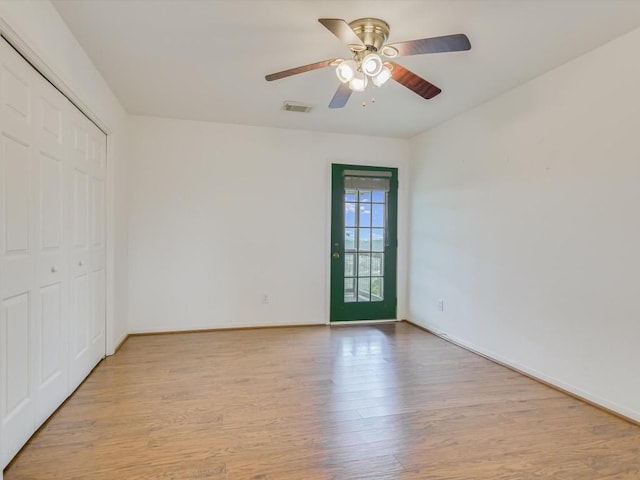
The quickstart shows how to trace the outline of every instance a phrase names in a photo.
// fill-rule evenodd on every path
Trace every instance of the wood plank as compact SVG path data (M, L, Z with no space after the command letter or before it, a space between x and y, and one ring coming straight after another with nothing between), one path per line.
M190 333L158 336L131 336L115 355L106 359L30 442L5 472L5 480L149 478L158 479L373 479L532 479L583 480L640 478L640 427L625 421L464 350L405 323L372 326L287 328Z

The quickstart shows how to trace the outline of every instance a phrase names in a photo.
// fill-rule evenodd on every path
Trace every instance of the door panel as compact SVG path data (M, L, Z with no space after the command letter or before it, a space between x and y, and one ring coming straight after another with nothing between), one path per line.
M104 181L94 177L92 180L92 217L91 242L93 247L102 247L104 238Z
M40 315L41 319L40 330L41 349L40 362L40 387L41 389L52 382L62 371L60 346L61 344L61 321L62 317L61 313L62 301L60 284L56 283L42 288L40 292L41 306L41 310Z
M72 122L72 132L73 146L71 160L72 191L70 200L71 206L71 244L70 259L72 312L71 317L71 348L69 380L71 390L75 389L95 365L92 354L90 337L92 322L90 300L91 290L89 277L91 272L89 244L90 240L90 178L88 161L89 143L88 133L82 125L83 116L76 114Z
M105 287L105 251L104 238L105 204L104 173L105 137L94 125L86 125L86 120L79 113L72 122L73 153L72 158L73 170L72 174L73 192L71 200L73 207L72 220L72 237L71 266L74 304L76 308L72 316L75 335L71 358L70 379L73 388L80 383L86 375L105 355L105 323L106 318Z
M6 399L3 417L7 419L16 414L22 405L30 399L30 380L31 376L29 367L30 363L29 355L30 351L30 310L29 306L30 302L29 293L25 292L17 296L5 299L3 303L4 311L4 323L2 327L5 334L3 345L3 350L6 354L5 377L7 381Z
M62 132L62 117L63 113L58 101L52 101L48 99L48 95L40 95L40 127L42 135L42 142L48 144L50 150L52 144L60 148L60 154L62 151L62 145L63 141Z
M3 133L14 138L19 139L28 144L31 137L32 126L31 99L31 88L29 84L29 80L31 73L28 66L22 63L22 60L16 52L6 52L3 56L2 73L2 101Z
M3 466L15 454L31 435L35 427L34 418L34 403L32 399L30 357L31 347L30 326L31 320L30 295L27 291L19 295L9 298L4 298L2 302L2 311L0 315L0 328L2 332L0 339L3 355L2 362L3 366L0 380L4 385L1 406L3 440L2 459Z
M49 252L53 251L60 252L62 245L62 191L63 187L62 180L62 162L41 152L40 161L40 171L41 179L40 194L41 216L41 241L42 250Z
M92 268L92 272L104 271L105 265L105 257L106 253L105 248L105 184L104 179L93 176L91 179L91 207L90 252Z
M88 247L88 221L89 205L88 201L89 193L88 174L76 168L74 171L74 200L73 204L74 208L73 223L74 241L73 246L77 253L86 255L86 251Z
M35 336L38 343L36 351L38 359L35 376L37 388L36 397L36 429L40 426L55 410L69 394L67 373L66 330L63 316L64 302L63 292L65 287L62 281L40 288L40 309L38 317L38 328Z
M91 275L91 330L90 334L91 340L91 354L93 362L96 363L104 356L105 350L106 293L106 280L105 259L106 255L105 242L105 161L106 145L104 135L96 128L92 128L89 132L89 146L88 169L91 181L90 196L90 231L89 235Z
M81 382L93 366L90 361L89 340L89 296L88 275L85 273L73 277L71 284L72 288L72 299L73 309L71 317L72 321L71 326L72 337L70 375L70 386L71 390L75 389Z
M397 242L396 238L397 190L397 169L333 164L332 169L332 229L331 262L331 321L396 319L396 258Z
M102 269L91 273L91 298L92 302L91 323L91 333L90 335L92 344L103 341L104 336L105 314L105 286L104 271Z
M6 180L4 187L5 223L6 253L10 254L27 253L29 249L29 213L30 201L29 196L31 189L30 183L31 173L30 158L31 150L29 146L5 136L3 143L4 151L4 167Z
M33 107L29 68L17 52L7 52L3 48L0 52L0 159L0 210L0 434L0 468L4 466L30 436L35 427L34 376L33 354L35 346L33 339L35 303L37 299L35 249L37 245L35 223L38 213L33 189L37 184L37 173L34 163Z
M36 394L36 428L40 426L68 395L68 332L67 328L68 310L68 271L66 263L67 242L64 237L65 224L64 201L66 158L66 150L69 144L65 136L65 99L44 79L35 74L33 87L36 105L36 142L39 158L36 172L39 177L39 186L36 190L39 210L39 246L37 259L38 269L37 279L39 292L34 320L35 326L33 335L37 346L34 353Z

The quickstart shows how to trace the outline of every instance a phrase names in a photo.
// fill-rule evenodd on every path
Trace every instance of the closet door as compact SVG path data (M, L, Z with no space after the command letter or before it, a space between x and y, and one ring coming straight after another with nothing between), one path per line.
M35 430L34 372L33 355L38 346L34 339L35 323L39 302L39 290L36 280L36 263L39 240L36 236L35 220L38 215L35 191L37 187L37 150L34 146L34 104L31 67L14 51L2 43L0 47L0 259L0 394L1 467L5 466Z
M36 389L36 428L41 425L56 408L62 403L69 393L68 376L68 330L67 326L68 308L68 278L66 253L67 245L64 235L66 217L64 210L65 175L68 168L66 157L69 136L65 128L67 100L43 78L34 72L34 88L36 140L37 152L35 164L38 182L35 186L37 206L40 213L36 226L39 240L36 254L38 295L37 300L37 309L34 313L34 340L37 346L34 351L34 358Z
M70 218L69 238L70 246L69 252L71 314L70 386L72 391L105 355L106 290L105 207L106 136L70 103L70 134L69 175L70 187L67 192Z
M105 192L106 136L9 45L0 38L0 469L4 468L33 433L80 383L105 354Z
M36 71L4 40L0 38L0 469L4 468L33 433L80 383L105 354L105 192L106 136L58 91Z
M95 125L89 124L89 180L90 184L89 193L90 221L89 244L90 276L89 282L90 288L90 343L92 368L105 356L106 346L105 342L106 308L106 287L105 208L106 136Z
M69 231L70 239L69 262L71 301L72 310L70 314L70 389L74 390L94 367L91 337L92 322L90 317L92 310L90 294L91 290L90 239L90 211L91 177L89 165L89 135L87 121L78 111L71 114L71 147L69 156L70 164L70 187L67 192L71 225Z

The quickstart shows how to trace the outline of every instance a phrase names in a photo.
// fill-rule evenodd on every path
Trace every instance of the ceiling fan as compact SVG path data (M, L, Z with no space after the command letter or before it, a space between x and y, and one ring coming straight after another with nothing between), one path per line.
M457 34L386 44L391 27L384 21L376 18L364 18L355 20L349 23L342 19L320 18L319 22L347 46L352 52L352 59L334 58L266 75L265 80L271 81L314 70L331 66L336 67L336 74L341 83L329 104L329 108L341 108L345 106L353 91L364 91L369 82L380 88L387 80L392 79L426 99L432 98L440 93L441 89L400 65L390 60L384 61L382 57L390 59L400 56L469 50L471 46L468 37L463 34Z

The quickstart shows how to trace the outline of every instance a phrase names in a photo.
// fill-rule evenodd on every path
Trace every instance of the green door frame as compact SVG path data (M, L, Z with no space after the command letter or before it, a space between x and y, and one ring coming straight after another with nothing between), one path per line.
M331 223L330 321L379 320L396 319L397 297L397 215L398 193L398 168L337 164L332 164ZM384 249L384 297L383 301L355 302L345 302L345 284L344 280L345 260L345 197L344 174L345 170L358 170L370 173L383 172L390 177L390 184L387 199L387 237Z

